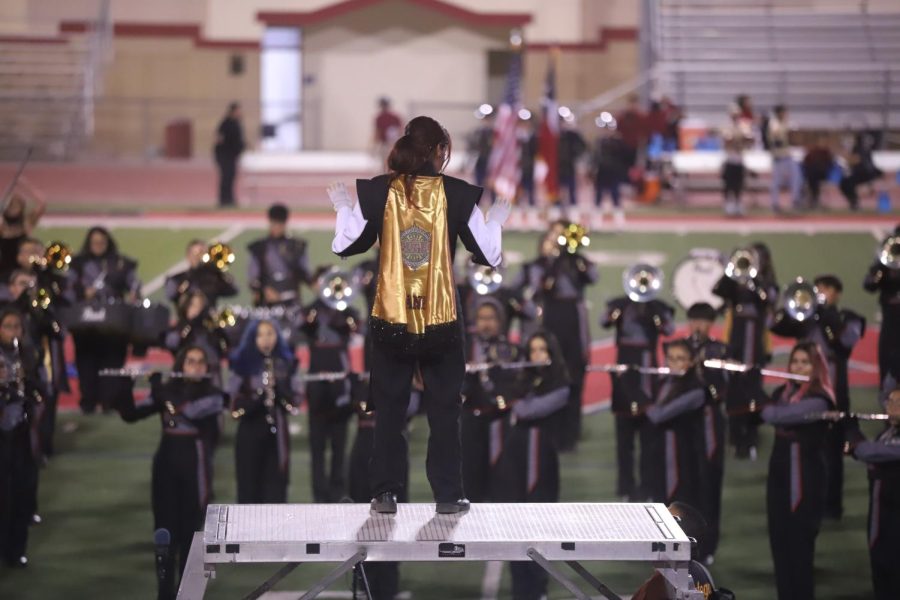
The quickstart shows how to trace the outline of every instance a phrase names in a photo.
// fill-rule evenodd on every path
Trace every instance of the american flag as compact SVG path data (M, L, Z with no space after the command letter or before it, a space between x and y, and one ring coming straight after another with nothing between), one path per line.
M550 51L544 94L542 101L542 120L539 132L539 146L538 151L546 166L546 175L544 179L544 185L548 199L554 202L558 199L559 193L558 168L558 151L559 131L558 102L556 98L556 79L555 75L558 50Z
M494 191L502 197L514 199L520 180L517 132L518 115L521 104L522 52L517 48L512 51L506 87L503 100L499 108L495 119L493 144L488 164L488 179Z

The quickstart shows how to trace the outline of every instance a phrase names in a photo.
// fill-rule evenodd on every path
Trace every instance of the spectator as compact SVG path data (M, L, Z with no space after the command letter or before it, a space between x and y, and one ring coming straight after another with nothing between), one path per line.
M237 173L237 166L240 155L244 150L245 146L241 122L241 108L237 102L232 102L228 107L227 113L218 126L216 143L214 153L220 176L219 195L219 207L235 206L234 183Z
M834 164L835 158L827 142L827 138L821 136L816 139L807 147L805 155L801 165L804 179L808 190L809 198L809 209L818 208L822 183L828 180Z
M637 164L638 153L642 150L647 138L647 118L644 112L640 110L637 95L629 95L626 109L616 117L617 127L621 135L622 140L628 150L627 161L629 169Z
M787 110L785 106L779 105L774 108L773 113L766 126L766 137L772 157L771 202L772 210L777 213L781 211L779 195L782 187L787 185L791 195L793 208L798 209L801 184L799 169L792 156L788 137L789 131L787 120Z
M568 191L570 207L577 207L577 188L576 167L579 159L587 149L587 145L584 139L571 123L561 119L562 129L560 133L558 152L559 184L562 191L563 187Z
M400 137L402 129L402 122L399 116L391 110L391 102L389 98L385 97L381 97L378 102L379 111L375 118L374 129L374 141L375 153L379 163L379 168L385 168L387 157L396 140Z
M880 136L871 131L862 131L856 134L853 145L847 160L849 171L840 181L840 189L847 200L852 210L857 210L859 203L858 186L872 182L880 178L884 174L874 163L872 151L878 146Z

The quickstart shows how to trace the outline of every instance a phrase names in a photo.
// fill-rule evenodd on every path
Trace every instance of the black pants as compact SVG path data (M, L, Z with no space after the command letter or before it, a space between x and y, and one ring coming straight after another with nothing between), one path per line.
M733 163L725 163L722 172L722 177L724 186L723 195L726 200L733 199L736 201L740 201L744 186L745 176L745 168L743 164Z
M98 405L106 411L114 406L113 390L115 379L98 376L101 369L115 369L124 367L127 353L128 341L124 336L87 333L75 333L73 337L75 349L75 360L78 373L81 397L80 406L83 412L87 414L93 413Z
M577 443L581 436L582 410L582 403L586 365L580 364L575 365L569 365L569 370L571 381L568 402L557 418L557 436L556 441L558 449L565 452L572 451L577 447Z
M837 519L842 518L843 508L844 456L843 452L845 431L843 423L833 423L826 436L824 453L825 458L827 481L825 503L825 515Z
M778 600L814 600L814 566L815 542L819 531L824 503L824 467L820 446L817 453L777 438L771 457L767 482L767 510L770 547L773 559Z
M700 556L714 555L718 546L720 534L722 490L724 474L725 420L720 407L708 405L704 407L703 430L699 435L705 440L704 453L701 462L700 484L702 497L701 511L707 522L707 534L705 540L700 540Z
M728 418L728 430L730 443L734 448L736 457L743 459L750 457L752 448L756 448L758 444L758 434L759 420L757 415L751 412L751 405L755 403L758 407L762 402L763 398L762 389L762 379L759 371L755 370L745 373L735 373L730 377L726 399Z
M0 554L5 562L10 565L18 564L20 557L25 556L29 526L32 520L36 499L34 495L37 488L38 471L30 443L28 422L24 422L9 431L0 431Z
M287 501L288 465L286 461L287 443L287 424L282 412L275 411L281 421L275 424L277 433L272 433L271 426L266 421L264 415L258 413L251 416L242 416L235 438L236 474L237 484L237 499L239 504L270 503L283 503Z
M219 170L219 207L234 206L235 202L234 191L234 183L236 178L238 157L225 156L217 157L217 162Z
M408 444L404 434L413 375L416 364L420 367L424 385L424 403L430 431L426 459L426 473L436 502L452 502L464 497L461 470L460 425L461 389L465 373L465 362L462 339L462 326L460 325L460 341L449 348L444 354L422 357L395 354L375 341L373 348L370 372L370 393L376 408L376 419L372 471L372 487L374 496L388 491L398 494L404 490L408 460Z
M897 553L900 542L900 480L896 476L880 479L870 478L870 500L868 522L868 538L874 598L878 600L889 600L896 599L900 585L900 571L897 564Z
M643 501L658 494L656 483L660 479L661 473L656 460L659 448L657 432L653 425L643 416L615 415L615 424L617 451L617 483L616 494L621 497L626 497L633 501ZM639 483L635 480L635 443L639 436L640 454L638 461Z
M349 413L339 414L335 412L329 413L320 413L310 412L308 421L309 425L309 439L311 455L311 469L313 501L317 503L339 502L347 493L345 477L345 460L348 429ZM330 449L330 465L328 464L327 455Z
M461 417L462 463L462 473L464 488L468 498L473 502L488 502L490 497L489 488L492 479L491 446L492 425L495 421L488 415L477 415L469 410L463 410ZM502 426L501 421L496 422Z
M192 436L164 436L153 460L152 477L152 504L155 529L165 529L169 531L171 540L165 566L166 578L158 581L158 599L175 599L175 565L178 564L178 574L183 573L192 541L194 532L202 528L210 487L210 455L200 439Z

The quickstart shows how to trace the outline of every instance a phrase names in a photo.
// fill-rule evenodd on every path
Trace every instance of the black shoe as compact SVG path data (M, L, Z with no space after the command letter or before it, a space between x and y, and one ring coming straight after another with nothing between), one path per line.
M463 498L452 502L436 502L436 513L441 514L455 514L469 511L470 503L468 499Z
M383 492L371 500L370 509L371 511L382 514L395 514L397 511L397 502L396 495L390 492Z

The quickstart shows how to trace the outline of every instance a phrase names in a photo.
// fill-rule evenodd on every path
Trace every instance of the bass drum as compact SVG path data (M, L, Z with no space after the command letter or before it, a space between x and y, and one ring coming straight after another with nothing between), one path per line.
M723 253L714 249L696 248L690 251L689 255L678 263L673 271L672 284L672 293L681 307L686 310L696 303L705 302L718 310L723 305L724 301L721 297L715 295L711 292L725 272L726 259Z

